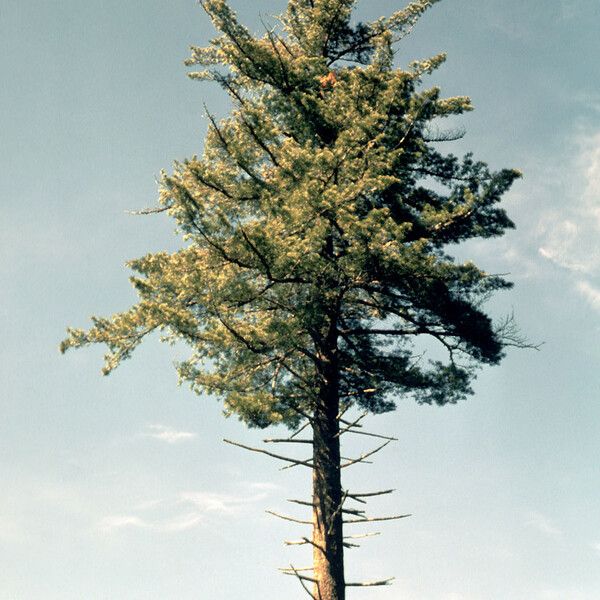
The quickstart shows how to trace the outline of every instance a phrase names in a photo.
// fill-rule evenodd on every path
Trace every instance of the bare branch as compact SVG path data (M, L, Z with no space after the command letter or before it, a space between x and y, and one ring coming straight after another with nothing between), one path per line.
M326 553L325 552L324 548L309 539L305 537L304 537L300 540L284 541L285 544L290 546L297 545L311 545L316 548L320 550L324 555Z
M280 468L280 471L282 471L294 468L299 465L291 464ZM311 458L309 459L307 459L306 463L312 468L314 468L313 459Z
M341 409L337 416L337 420L341 421L342 419L342 418L351 407L351 405L349 405L344 408Z
M282 439L276 439L270 438L268 439L264 439L263 442L266 443L295 443L312 444L313 442L312 440L300 439L294 439L290 438Z
M364 460L371 456L380 451L388 445L392 440L388 440L381 445L375 449L367 453L360 456L359 458L351 460L341 465L341 468L345 468L358 463L369 462Z
M363 587L384 586L391 585L391 582L396 578L394 577L383 580L351 583L345 583L346 587Z
M340 422L347 426L347 428L344 428L348 430L353 427L362 428L362 425L359 425L359 422L364 419L367 415L368 413L365 412L360 415L354 422L350 422L340 418Z
M349 493L348 496L353 499L362 498L372 497L391 494L397 490L394 489L387 490L365 493Z
M331 516L330 523L327 534L330 535L332 533L336 518L340 513L343 509L343 506L348 496L348 491L346 490L338 506Z
M344 524L364 523L371 522L389 521L394 520L398 520L410 517L413 514L406 514L402 515L387 517L382 517L370 518L364 517L364 518L344 520Z
M347 457L342 456L341 459L344 460L348 461L349 463L353 461L362 463L367 464L373 464L373 462L371 461L359 459L351 459ZM279 470L286 470L291 469L299 465L291 464L284 467L283 467ZM309 466L313 466L313 460L314 459L310 458L305 461L311 465Z
M343 508L342 513L347 514L358 516L361 516L365 514L365 511L363 510L348 509L344 509Z
M312 525L312 521L301 520L274 512L274 511L267 510L265 512L283 520L284 520L300 524L311 525Z
M310 426L310 421L309 421L303 425L295 431L290 435L290 439L293 439L308 427Z
M533 349L539 351L543 343L539 344L535 344L528 341L520 332L515 320L514 313L511 313L504 318L501 322L495 325L495 331L504 347L513 347L521 349Z
M306 461L303 461L275 454L262 449L250 447L239 443L224 439L223 441L228 444L248 450L254 452L264 454L277 459L287 462L291 463L297 466L299 465L308 467L313 469L313 465Z
M345 433L350 433L360 435L367 436L375 438L387 440L391 442L392 441L398 441L398 438L367 432L352 430L346 430L342 432L340 432L340 434Z
M291 503L298 504L298 505L307 506L312 508L315 506L314 503L300 500L292 499L288 499L287 501Z
M310 581L314 583L319 583L314 578L308 577L304 575L300 575L300 573L290 563L290 568L293 573L288 572L287 570L283 570L283 573L287 575L294 575L299 581L303 588L306 592L313 600L318 600L313 594L308 588L304 582L306 581Z
M303 539L307 544L311 545L315 548L319 550L324 554L322 555L326 555L326 551L323 547L311 540L305 537Z
M360 534L356 535L344 536L344 539L359 539L379 536L382 534L379 532L375 532L373 533Z

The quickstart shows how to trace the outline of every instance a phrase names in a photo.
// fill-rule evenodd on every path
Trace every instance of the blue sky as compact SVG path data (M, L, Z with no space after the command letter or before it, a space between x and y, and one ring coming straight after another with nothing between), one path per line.
M163 600L304 597L294 582L276 573L276 568L309 561L308 557L281 544L301 532L264 514L266 508L289 512L284 499L307 494L307 475L224 445L223 436L252 443L262 436L222 417L219 404L177 387L172 362L178 352L151 341L109 378L100 377L101 348L59 356L57 347L67 325L86 326L89 314L107 314L127 307L134 299L123 263L148 251L178 247L172 224L162 217L132 217L125 212L155 204L157 174L171 162L201 151L204 128L202 103L222 111L224 98L212 87L188 81L182 64L190 44L203 44L213 31L194 0L53 3L3 0L0 10L0 154L4 168L0 183L0 415L0 600ZM399 64L447 50L448 62L432 79L447 95L469 94L477 109L460 121L468 135L450 149L457 152L473 151L493 167L516 166L525 173L504 203L519 228L501 239L472 243L456 252L494 272L509 272L516 288L495 298L489 309L498 316L514 311L522 330L531 340L545 342L540 351L512 351L500 367L481 372L473 399L450 408L420 407L401 400L396 413L371 419L372 429L400 438L373 466L358 466L346 485L397 488L396 495L379 499L372 513L411 512L414 517L382 528L383 534L348 555L348 580L397 576L394 587L351 591L350 598L421 600L597 600L600 596L600 368L600 60L600 5L593 0L443 0L424 17L398 52ZM281 12L284 1L233 2L249 25L258 28L257 15ZM364 0L358 12L364 19L388 14L401 4L390 0ZM347 454L368 448L352 439Z

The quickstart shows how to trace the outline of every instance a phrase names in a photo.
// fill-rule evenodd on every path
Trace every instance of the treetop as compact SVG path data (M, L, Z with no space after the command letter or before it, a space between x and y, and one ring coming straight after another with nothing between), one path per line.
M162 173L160 205L174 218L186 244L179 252L151 254L128 263L136 274L131 280L141 300L131 309L107 319L95 317L90 330L71 329L61 349L101 342L108 347L104 372L109 373L153 331L160 330L167 341L183 340L193 349L189 359L178 365L179 377L195 390L223 398L226 411L257 427L281 422L292 426L306 414L334 364L342 402L377 412L392 409L395 397L404 393L426 403L453 403L469 394L475 365L499 363L505 348L501 332L483 311L482 302L492 293L511 285L470 263L459 264L447 253L450 246L471 238L499 236L514 225L498 203L520 173L509 168L495 172L469 154L461 159L441 151L439 144L453 135L436 135L434 124L446 117L472 110L468 97L443 98L438 88L422 89L422 79L445 61L444 53L403 68L394 66L394 46L435 1L417 1L390 16L368 23L352 23L355 0L290 0L278 28L268 27L262 37L253 36L224 0L204 0L200 2L219 33L207 47L194 47L187 65L202 68L190 76L219 83L231 98L232 112L220 122L209 113L209 127L202 154L175 164L172 174ZM420 336L434 340L448 354L447 362L427 361L415 351L413 340Z

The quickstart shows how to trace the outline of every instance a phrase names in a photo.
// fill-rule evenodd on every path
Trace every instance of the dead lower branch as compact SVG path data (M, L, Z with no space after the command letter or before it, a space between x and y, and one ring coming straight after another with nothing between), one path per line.
M387 440L381 445L375 449L371 451L360 456L359 458L351 460L341 465L341 468L345 468L354 465L354 464L367 462L365 459L375 454L380 451L388 445L392 440Z
M264 454L277 459L287 462L291 463L296 466L304 466L308 467L312 469L313 465L309 462L291 458L279 455L265 450L244 445L230 440L224 439L223 441L228 444L248 450L254 452Z
M308 506L309 507L314 508L315 504L312 502L294 499L287 499L288 502L304 506Z
M314 600L318 600L314 595L308 588L305 583L305 581L309 581L313 583L319 583L315 578L309 577L305 575L301 575L291 564L290 566L291 572L283 570L284 574L289 575L294 575L299 581L303 588L310 597Z
M312 525L312 521L301 520L296 518L280 514L276 512L268 510L265 511L265 512L274 516L281 519L299 524Z
M359 539L379 536L382 534L379 532L374 532L372 533L360 534L356 535L344 536L344 539Z
M384 580L379 580L363 582L349 583L345 583L346 587L365 587L384 586L391 585L391 583L396 577L392 577Z
M330 535L333 530L334 523L336 518L343 510L343 506L346 500L348 495L348 491L346 490L338 506L331 516L330 523L328 530L328 535Z
M284 544L289 546L310 545L318 549L325 555L326 553L324 548L318 544L308 538L304 537L299 540L288 540L284 541Z
M294 438L301 433L308 427L310 426L310 421L300 427L290 435L290 439L292 439Z
M340 418L339 421L346 426L340 429L336 436L337 437L341 436L344 433L354 428L362 428L362 425L360 425L360 421L362 421L367 415L367 413L362 413L356 420L352 422L344 420L345 419Z
M395 492L395 489L388 489L390 490L385 490L373 492L363 493L348 493L348 497L356 500L362 498L374 497L383 495L387 495Z
M361 459L351 459L347 457L342 456L341 459L349 462L350 463L354 464L358 462L366 464L373 464L372 461L365 460ZM291 469L299 465L295 464L291 464L283 467L279 470L286 470ZM314 459L310 458L305 461L306 462L313 466L313 460Z
M263 443L293 443L312 444L314 440L304 439L297 439L291 438L279 439L273 438L263 439Z
M345 514L349 514L357 516L360 516L365 514L365 510L349 509L342 509L342 513Z
M400 515L388 517L381 517L369 518L367 517L355 519L344 520L344 524L364 523L385 521L398 520L410 517L413 514L403 514L405 515Z
M370 432L357 431L352 429L353 430L348 430L340 431L340 434L345 433L349 433L359 435L367 436L375 438L382 439L390 441L398 441L398 438L396 438L379 434L375 434Z

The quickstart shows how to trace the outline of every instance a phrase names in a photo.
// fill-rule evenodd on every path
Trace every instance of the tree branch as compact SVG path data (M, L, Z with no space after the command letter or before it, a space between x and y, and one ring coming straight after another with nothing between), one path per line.
M295 575L306 592L313 600L318 600L314 595L308 588L304 582L305 581L310 581L314 583L319 583L313 578L298 574L300 573L296 570L290 563L290 567L293 572L294 573L290 573L283 569L284 574L289 575Z
M265 512L280 519L292 522L299 524L308 525L312 525L312 521L301 520L274 512L275 511L266 510Z
M314 440L302 439L294 439L290 438L282 439L270 439L268 438L263 440L264 443L293 443L312 444Z
M351 460L343 464L342 464L340 468L345 468L361 462L366 462L365 459L371 456L380 451L388 445L393 440L386 440L384 443L375 449L367 453L360 456L359 458Z
M224 439L223 441L228 444L248 450L254 452L264 454L277 459L294 464L294 465L299 466L299 465L308 467L312 469L313 465L306 461L299 460L279 455L262 449L250 447L239 443Z
M380 580L363 582L349 583L345 583L346 587L363 587L384 586L391 585L391 582L396 578L394 577L384 580Z
M371 522L389 521L394 520L398 520L410 517L413 514L403 514L405 515L400 515L388 517L380 517L370 518L364 517L366 518L344 520L344 524L366 523Z
M349 493L348 496L353 499L360 498L374 497L383 495L387 495L392 493L396 491L395 489L391 489L387 490L379 491L367 493Z

